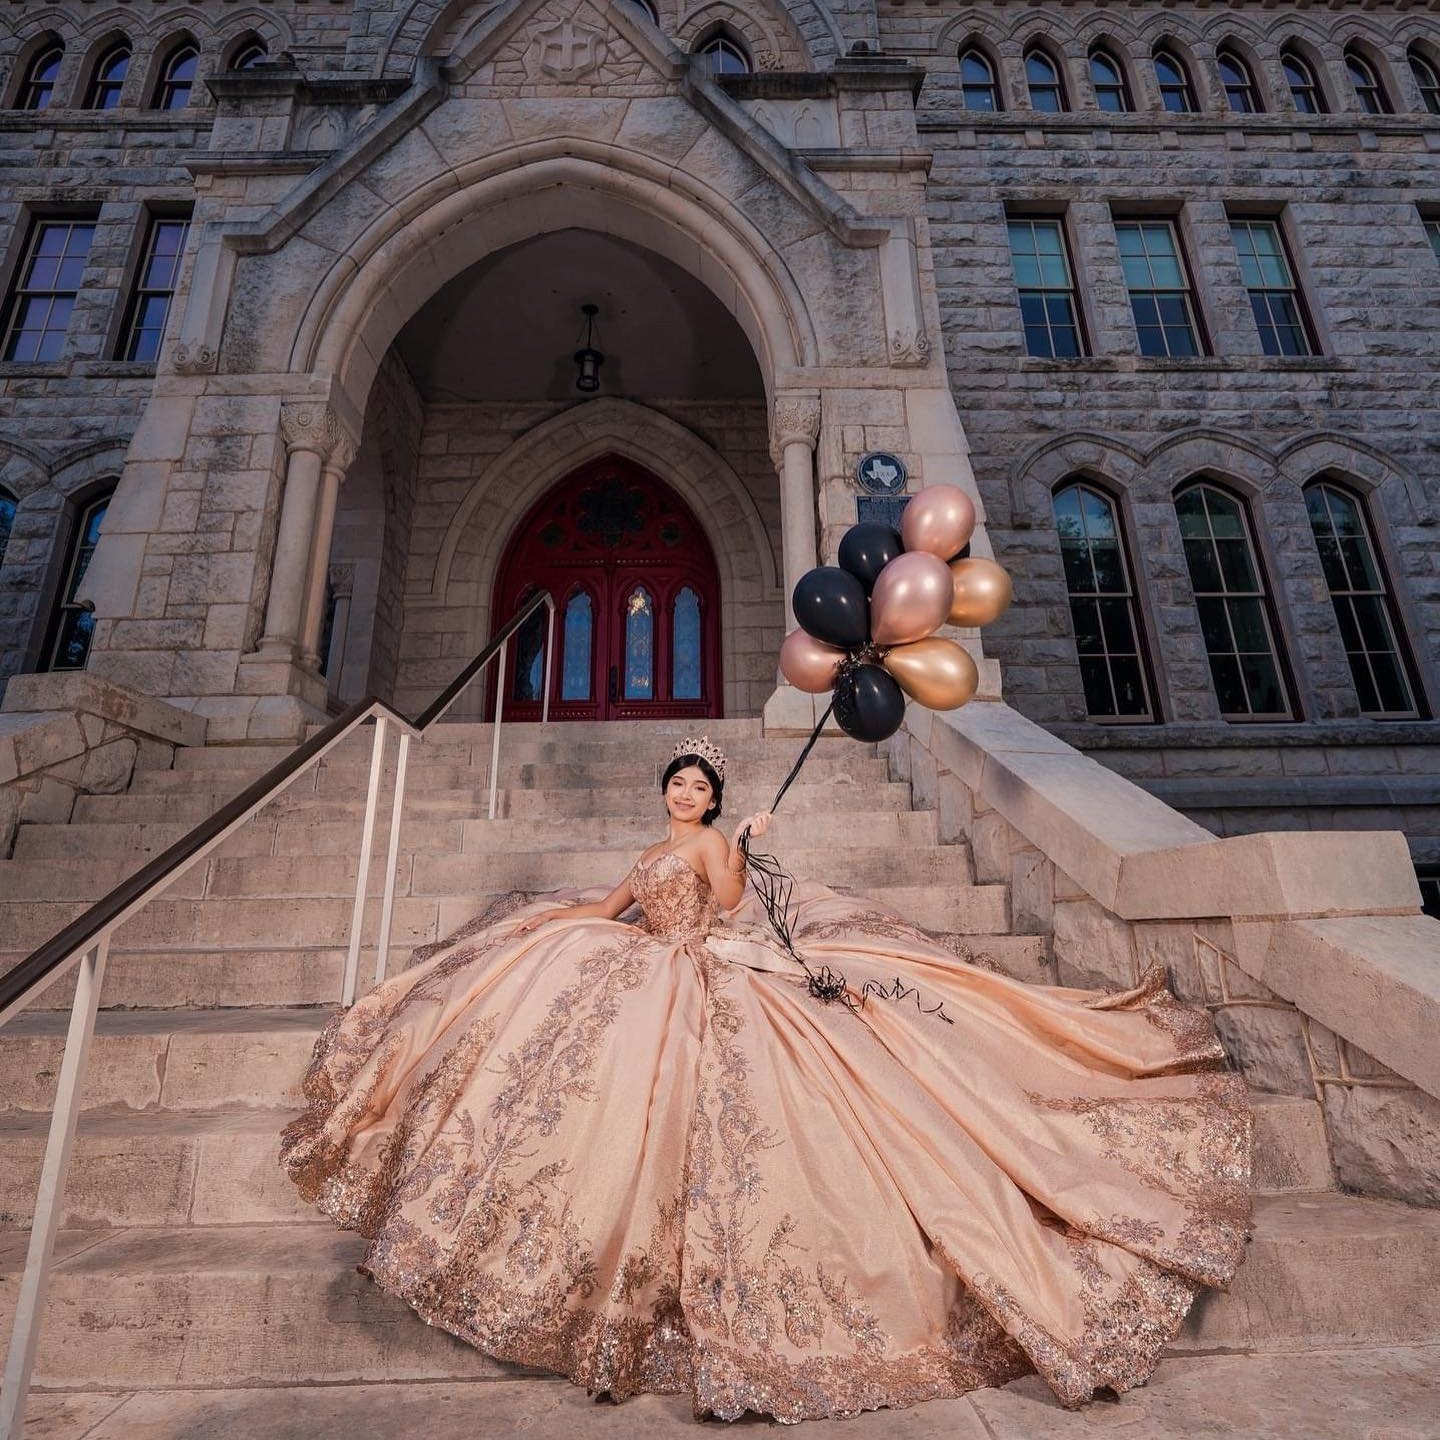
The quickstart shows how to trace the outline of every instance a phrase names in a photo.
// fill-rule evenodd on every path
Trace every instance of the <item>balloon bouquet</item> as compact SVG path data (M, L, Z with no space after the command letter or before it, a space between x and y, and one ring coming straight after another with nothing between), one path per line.
M959 708L972 698L978 685L978 667L962 645L933 633L945 623L976 628L997 619L1010 604L1012 589L1008 573L993 560L960 556L974 531L975 509L968 495L958 487L934 484L912 497L903 512L901 532L871 522L853 525L841 540L838 566L821 566L807 572L794 587L793 606L799 626L788 635L780 651L780 671L794 687L812 694L834 690L832 709L840 729L857 740L874 743L891 737L903 722L906 696L936 711Z

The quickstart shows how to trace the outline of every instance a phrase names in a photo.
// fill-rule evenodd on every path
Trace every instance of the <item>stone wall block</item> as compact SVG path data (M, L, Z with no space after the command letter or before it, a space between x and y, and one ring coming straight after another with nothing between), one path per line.
M1428 1206L1440 1206L1440 1100L1417 1089L1373 1085L1351 1086L1328 1084L1322 1087L1322 1100L1336 1171L1341 1184L1360 1192Z
M1287 1007L1251 1004L1221 1005L1213 1011L1216 1025L1229 1057L1243 1072L1248 1083L1254 1088L1280 1094L1313 1095L1313 1083L1299 1012Z
M1053 910L1054 935L1053 950L1060 984L1113 991L1134 986L1137 976L1133 928L1092 900L1056 903Z
M910 778L913 808L933 811L938 805L938 768L932 754L912 738L910 761Z
M1017 933L1043 935L1052 932L1054 913L1054 883L1055 867L1037 850L1024 850L1012 856L1010 878L1013 928Z
M21 793L20 808L20 819L22 823L37 824L68 824L73 808L75 793L74 787L49 777L40 777L33 787Z
M937 784L937 804L939 837L942 844L954 844L968 839L975 819L973 792L957 777L947 770L939 769Z
M971 828L971 844L975 862L976 878L980 883L1008 882L1010 878L1010 858L1013 851L1024 845L1023 841L999 813L993 811L976 817Z
M79 780L79 787L88 793L101 794L113 794L122 792L127 788L134 770L137 751L136 741L123 737L91 750L85 757Z
M1185 1003L1197 1006L1219 1003L1222 999L1219 969L1220 959L1209 947L1198 944L1193 926L1187 923L1147 922L1134 925L1137 961L1141 974L1158 964L1167 970L1174 993Z

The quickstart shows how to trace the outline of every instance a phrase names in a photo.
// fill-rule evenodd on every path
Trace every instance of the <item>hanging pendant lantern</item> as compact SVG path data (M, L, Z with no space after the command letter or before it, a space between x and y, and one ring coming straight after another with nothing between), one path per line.
M595 317L598 313L598 305L586 304L580 308L586 317L584 346L574 352L573 358L577 368L576 388L582 392L593 393L600 388L599 368L604 362L606 356L593 345L593 329Z

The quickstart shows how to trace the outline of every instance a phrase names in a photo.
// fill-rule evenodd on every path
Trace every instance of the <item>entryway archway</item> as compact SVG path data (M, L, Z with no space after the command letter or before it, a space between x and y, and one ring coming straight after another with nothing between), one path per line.
M717 718L723 713L719 582L713 549L695 516L670 486L635 460L608 454L577 469L554 486L524 517L509 542L497 579L492 615L507 616L536 588L549 589L557 601L556 643L551 662L551 718L570 720ZM505 675L507 718L539 719L543 692L545 621L541 613L516 636Z

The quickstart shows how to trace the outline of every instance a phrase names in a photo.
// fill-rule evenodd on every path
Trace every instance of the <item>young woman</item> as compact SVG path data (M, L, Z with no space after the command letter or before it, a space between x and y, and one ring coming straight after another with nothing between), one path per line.
M550 1369L617 1400L641 1391L692 1394L696 1413L730 1419L753 1410L788 1422L951 1396L1037 1370L1066 1406L1143 1382L1178 1331L1199 1288L1227 1284L1241 1258L1248 1228L1251 1122L1242 1079L1229 1071L1207 1016L1181 1008L1156 972L1122 995L1026 985L969 962L886 909L811 885L797 886L789 954L745 890L740 834L763 835L769 814L744 821L729 844L712 826L721 809L726 758L704 738L681 741L661 782L670 828L604 899L514 895L330 1021L304 1083L310 1108L284 1131L281 1160L308 1200L370 1241L362 1268L430 1321L501 1359Z

